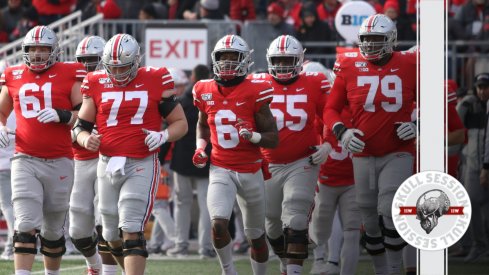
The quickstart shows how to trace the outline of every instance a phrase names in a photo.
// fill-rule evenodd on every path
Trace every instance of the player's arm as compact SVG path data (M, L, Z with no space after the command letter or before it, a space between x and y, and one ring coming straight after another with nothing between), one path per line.
M5 125L6 125L7 119L11 112L13 108L13 101L9 94L8 95L8 90L7 86L4 85L1 90L0 93L0 148L4 148L8 146L10 143L10 139L8 135L12 133Z
M0 124L2 125L6 125L6 122L9 116L13 109L13 101L8 92L8 89L6 85L3 85L0 92Z
M78 118L78 113L81 107L82 101L82 96L80 90L81 83L80 81L76 81L72 87L70 98L72 103L73 109L71 112L72 116L70 120L69 125L73 125L76 120L77 116Z
M254 143L261 147L268 148L274 148L278 146L278 132L276 122L272 114L268 104L263 104L260 108L255 114L255 119L256 125L258 132L261 137L258 142ZM251 143L253 141L250 139Z
M91 133L93 129L96 115L96 107L92 97L85 94L83 97L82 105L80 110L78 113L78 118L73 128L73 134L75 139L79 145L89 150L94 151L98 151L100 144L100 135L92 135Z
M186 134L188 130L188 126L186 117L182 107L180 103L177 103L173 109L165 118L169 125L167 128L168 132L168 137L167 142L172 142L180 139Z
M199 111L198 120L196 130L196 149L192 161L195 166L199 168L202 168L206 166L208 159L207 153L205 151L206 147L210 140L210 134L211 136L210 128L207 122L208 117L206 113Z

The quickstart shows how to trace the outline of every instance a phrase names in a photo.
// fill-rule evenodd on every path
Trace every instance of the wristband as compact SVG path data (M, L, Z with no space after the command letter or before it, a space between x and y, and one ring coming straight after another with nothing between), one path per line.
M256 132L252 132L252 135L250 139L248 140L252 143L256 144L260 142L261 140L261 134Z
M54 109L56 112L58 116L60 121L58 122L63 123L69 124L72 120L74 116L73 115L71 112L71 111L59 109Z
M205 139L199 138L196 141L196 149L201 149L199 148L205 149L207 145L207 141Z

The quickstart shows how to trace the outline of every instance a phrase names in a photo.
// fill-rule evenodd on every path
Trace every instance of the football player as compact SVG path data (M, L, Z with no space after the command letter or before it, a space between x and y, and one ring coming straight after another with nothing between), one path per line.
M338 141L341 141L342 147L353 153L353 164L357 203L360 210L365 231L361 241L372 258L376 274L399 274L402 260L402 249L406 244L395 229L392 219L391 206L394 194L402 182L413 174L413 160L415 152L414 142L417 134L417 127L411 120L412 106L416 99L416 73L417 67L416 52L393 52L397 37L396 25L385 15L377 14L369 17L363 22L359 30L359 52L350 52L340 55L335 63L334 70L336 78L324 112L325 124L332 129ZM352 127L349 127L340 115L345 105L348 105L352 114Z
M311 222L309 230L312 239L318 247L329 244L327 242L331 236L335 212L337 212L341 221L341 246L338 248L341 253L341 262L335 260L329 261L322 265L318 265L317 274L325 273L330 274L338 273L344 275L355 274L356 268L359 258L359 250L360 230L361 222L359 210L355 201L356 194L353 176L353 170L351 157L351 153L341 147L341 143L337 141L330 129L324 127L322 135L323 140L329 143L333 148L329 154L326 162L321 165L315 200L315 206L311 218ZM334 73L323 66L319 63L314 62L310 62L304 65L304 71L309 72L317 71L325 74L333 84ZM347 126L351 127L351 114L348 108L343 108L341 115ZM334 247L328 247L328 257L335 253Z
M0 95L0 146L5 147L9 142L8 129L4 126L11 111L15 111L17 122L15 155L12 159L12 199L15 216L14 250L15 274L30 274L37 250L36 245L38 234L41 242L40 252L44 255L45 274L59 274L60 262L65 250L64 225L69 206L69 200L73 182L73 165L71 145L70 125L75 121L82 99L79 88L82 80L87 74L82 64L57 62L60 51L56 34L47 26L36 26L27 33L22 43L23 58L24 64L8 67L0 78L0 84L3 85Z
M160 175L160 164L158 158L159 147L164 143L175 141L187 132L187 123L182 109L168 90L172 90L174 85L170 74L166 68L140 67L140 48L138 42L129 34L117 34L106 43L102 57L103 70L88 74L81 86L83 101L78 120L74 128L74 135L79 144L89 150L101 152L97 168L99 202L98 206L102 222L102 236L107 241L110 251L125 270L125 274L144 274L147 253L144 232L145 225L151 213L151 209ZM161 132L162 116L170 126ZM99 134L91 134L95 121Z
M254 75L254 79L262 79L271 83L274 89L273 99L270 105L271 111L275 118L279 135L279 145L275 148L262 148L262 154L268 163L271 177L265 184L266 194L266 227L267 237L275 253L281 260L281 272L288 274L301 274L303 261L308 258L308 215L314 200L315 188L320 166L326 159L331 147L328 143L318 145L318 136L314 123L317 116L321 119L330 85L325 75L315 72L309 72L301 73L304 59L304 50L301 44L295 37L288 35L281 35L271 42L266 54L269 73Z
M194 103L199 109L196 139L196 150L192 161L198 167L204 167L209 159L204 149L210 141L212 143L211 160L207 204L212 223L212 238L224 275L235 275L236 271L232 259L232 245L228 224L236 197L242 212L246 237L251 245L251 262L254 275L265 274L268 257L268 249L265 237L264 225L265 221L265 199L263 177L261 170L261 160L260 147L276 147L278 142L276 126L269 105L272 99L273 89L268 81L245 79L251 65L251 51L245 41L237 35L226 35L217 42L212 53L212 62L215 79L198 81L193 88Z
M74 183L70 201L70 214L69 233L73 243L78 250L82 253L86 260L87 266L87 274L101 274L108 275L117 273L117 263L108 249L107 243L102 236L102 228L98 209L97 180L97 176L96 172L98 160L98 151L93 152L81 147L76 141L73 145L74 163ZM87 36L79 42L75 53L76 61L84 65L88 72L94 72L99 66L106 41L102 38L98 36ZM93 232L96 227L97 235ZM97 243L99 253L97 253ZM96 130L91 131L95 134Z

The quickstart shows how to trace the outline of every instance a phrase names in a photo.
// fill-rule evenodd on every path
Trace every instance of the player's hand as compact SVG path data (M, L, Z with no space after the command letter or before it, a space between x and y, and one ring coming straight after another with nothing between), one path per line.
M481 169L480 178L480 183L481 187L486 188L488 188L489 186L489 170L485 169Z
M399 122L395 124L398 124L399 126L397 128L397 134L399 138L400 139L405 141L408 140L415 138L417 133L415 123L411 122Z
M56 123L60 122L60 119L58 114L55 109L51 108L46 108L42 110L40 110L37 114L37 119L39 122L44 123L56 122Z
M91 134L89 136L88 134L84 140L83 139L82 146L85 148L90 151L96 152L99 151L99 147L101 142L100 139L101 139L101 135L97 135Z
M364 150L365 144L362 140L355 136L355 134L357 134L361 136L364 136L364 134L361 130L357 129L347 129L343 134L341 137L341 141L343 148L344 148L353 153L360 153Z
M149 130L142 128L143 132L147 135L145 139L145 144L149 147L149 151L153 151L157 149L162 145L168 140L168 131L166 130L159 132Z
M332 149L332 146L327 142L324 143L320 145L312 146L312 150L313 149L317 150L310 157L309 155L309 160L310 164L314 165L323 164L326 160Z
M0 148L6 148L10 143L10 139L8 136L9 132L10 134L11 132L6 126L2 125L1 127L0 125Z
M252 136L253 131L251 123L241 120L243 119L238 119L236 125L235 123L235 127L238 131L239 135L243 138L247 140L249 140Z
M206 166L208 159L208 157L204 149L205 148L197 148L192 159L194 166L196 166L198 168L202 168Z

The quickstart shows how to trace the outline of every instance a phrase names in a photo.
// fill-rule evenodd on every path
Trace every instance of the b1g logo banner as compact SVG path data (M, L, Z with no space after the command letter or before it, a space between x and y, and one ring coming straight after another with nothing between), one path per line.
M338 11L335 16L335 26L339 34L345 39L347 43L356 43L358 40L358 30L363 21L371 15L375 14L375 10L369 3L362 1L351 1L342 5Z
M470 224L471 214L471 205L469 197L463 185L454 178L448 174L436 171L425 171L416 174L404 181L398 189L393 200L392 209L393 220L397 231L404 240L414 247L424 250L442 250L454 244L462 237Z

